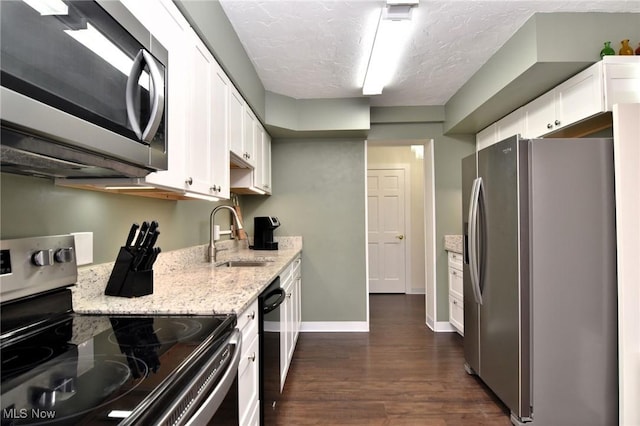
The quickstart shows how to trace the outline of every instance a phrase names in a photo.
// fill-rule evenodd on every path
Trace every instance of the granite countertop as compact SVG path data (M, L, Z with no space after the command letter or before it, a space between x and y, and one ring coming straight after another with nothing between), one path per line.
M444 235L444 242L445 250L457 253L462 254L462 235Z
M74 311L80 313L98 314L195 315L208 315L226 313L239 313L246 309L256 298L285 268L302 251L302 237L282 237L279 241L280 249L273 251L257 251L248 249L246 241L227 241L215 244L219 247L228 249L219 252L216 266L228 260L243 260L268 261L268 266L250 267L233 267L215 266L206 261L207 245L199 246L160 254L154 268L154 290L152 294L136 298L117 297L103 295L114 263L80 268L77 285L72 287Z

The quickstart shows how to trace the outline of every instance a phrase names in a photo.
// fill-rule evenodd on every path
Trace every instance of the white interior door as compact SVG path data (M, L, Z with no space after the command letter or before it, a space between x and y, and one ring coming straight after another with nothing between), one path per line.
M406 293L405 263L406 259L405 248L405 171L401 169L369 169L367 177L368 193L368 233L369 255L369 293Z

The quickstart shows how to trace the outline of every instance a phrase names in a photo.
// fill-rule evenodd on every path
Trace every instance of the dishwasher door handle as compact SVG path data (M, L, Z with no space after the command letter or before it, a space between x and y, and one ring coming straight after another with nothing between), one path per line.
M235 349L232 359L228 367L220 381L199 408L188 420L186 425L195 426L207 424L216 412L224 400L237 375L239 363L241 358L242 347L242 338L239 330L236 328L227 341L227 345L234 345Z

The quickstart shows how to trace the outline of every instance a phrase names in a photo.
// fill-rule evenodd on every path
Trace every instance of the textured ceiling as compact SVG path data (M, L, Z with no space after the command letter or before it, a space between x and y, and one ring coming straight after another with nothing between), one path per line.
M361 85L379 12L386 2L382 0L331 0L327 1L307 0L219 0L247 52L266 90L298 99L360 97ZM386 86L381 95L371 97L371 104L377 106L442 105L536 12L640 12L640 0L626 1L604 0L599 1L519 0L504 1L436 0L420 0L419 6L413 9L411 42L404 50L400 64L391 83Z

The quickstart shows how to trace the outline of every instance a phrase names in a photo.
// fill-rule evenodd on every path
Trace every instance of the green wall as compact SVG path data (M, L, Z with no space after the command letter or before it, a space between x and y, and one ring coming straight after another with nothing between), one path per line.
M199 200L170 201L60 187L54 185L51 180L17 175L0 174L0 204L1 208L0 231L0 239L7 239L60 234L75 232L94 232L94 263L102 263L114 261L119 247L124 244L127 234L132 223L155 219L159 221L161 234L157 244L165 251L208 243L209 239L209 213L218 204ZM228 224L230 219L219 213L216 217L216 224Z
M458 235L462 234L462 200L461 159L475 152L475 135L461 135L445 136L440 134L434 137L435 193L436 223L436 248L437 312L436 321L448 321L448 263L447 254L444 248L444 235ZM438 124L442 133L442 126Z
M302 319L307 322L320 321L367 321L367 311L365 239L365 157L363 140L343 139L292 139L288 140L274 140L272 144L272 177L274 194L268 197L258 196L243 197L243 217L270 215L277 216L281 223L274 235L286 236L301 235L303 239ZM253 226L247 224L251 235Z

